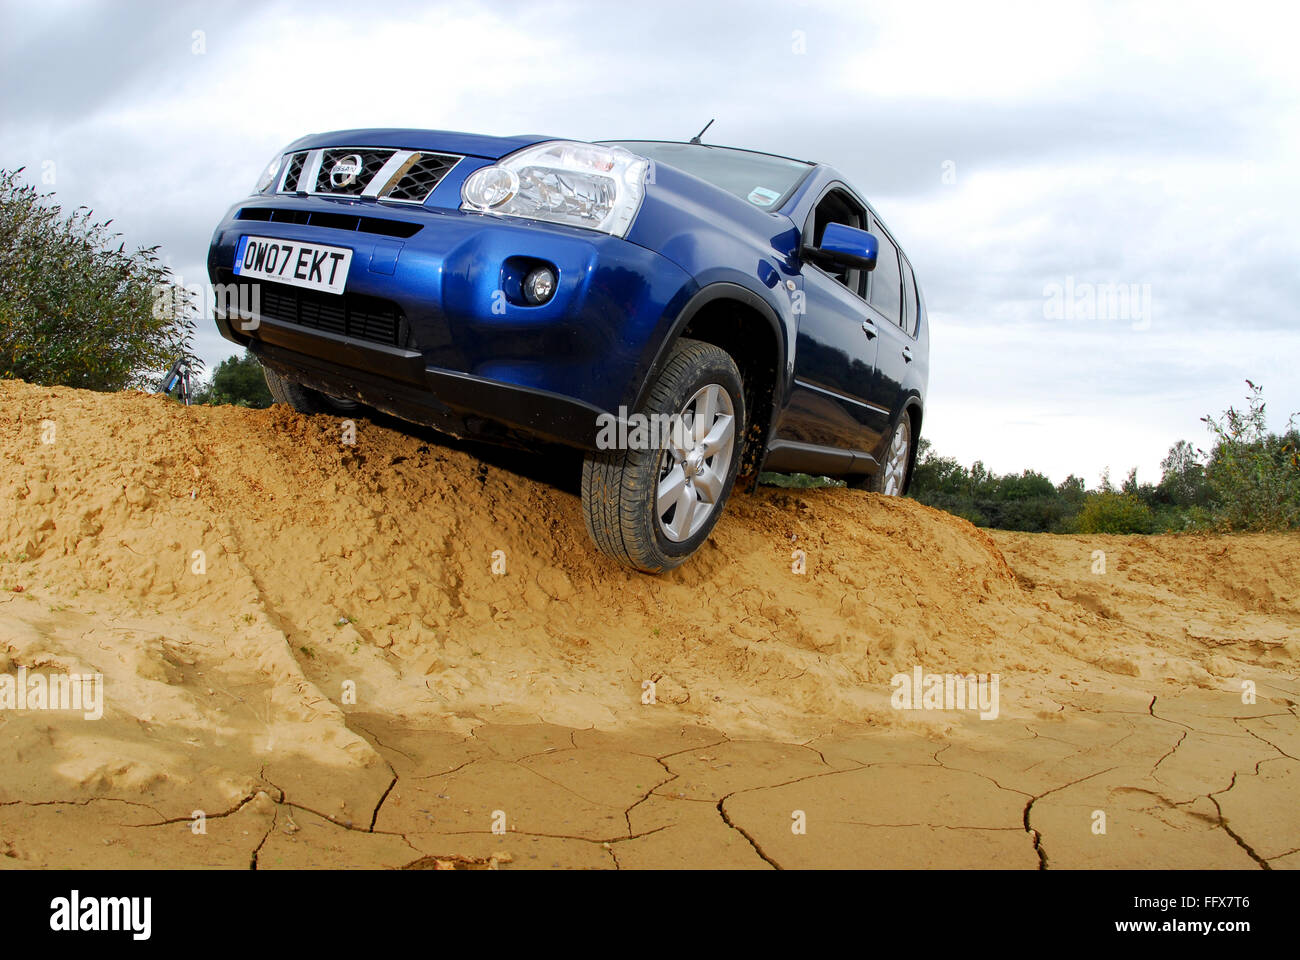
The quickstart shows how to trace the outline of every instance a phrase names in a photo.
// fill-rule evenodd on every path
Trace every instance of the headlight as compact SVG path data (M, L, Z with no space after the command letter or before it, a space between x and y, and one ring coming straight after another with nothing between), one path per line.
M284 159L284 154L277 154L267 166L260 177L255 188L255 193L262 193L275 181Z
M554 141L526 148L472 173L463 183L461 210L535 219L598 230L619 237L625 236L641 204L649 161L625 149L568 141Z

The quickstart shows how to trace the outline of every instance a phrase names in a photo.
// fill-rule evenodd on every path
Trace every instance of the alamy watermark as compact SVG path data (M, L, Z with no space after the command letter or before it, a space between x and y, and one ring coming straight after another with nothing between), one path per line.
M1145 330L1151 328L1152 292L1150 284L1124 283L1096 283L1076 280L1073 276L1065 276L1064 283L1050 282L1043 287L1043 315L1045 319L1059 321L1130 321L1134 330Z
M84 896L74 888L67 897L57 897L50 901L50 929L55 932L129 932L136 941L150 940L151 935L152 897L102 897Z
M154 299L152 313L156 319L178 318L188 313L191 305L200 304L211 307L212 316L202 316L196 319L207 321L217 318L237 321L240 331L255 331L261 323L261 291L259 282L246 282L219 284L186 284L178 276L174 283L153 285Z
M940 711L977 710L981 719L996 719L999 712L999 691L1000 675L954 674L928 674L917 664L910 674L900 673L891 677L891 705L898 710L935 710Z
M680 450L689 446L687 441L692 439L692 426L679 414L658 414L628 413L626 406L620 406L617 415L605 412L596 417L597 430L596 447L602 450L652 450L667 447Z
M103 695L103 674L53 674L29 673L27 667L19 666L16 675L0 673L0 710L30 710L81 711L85 719L98 721L103 715L104 704Z

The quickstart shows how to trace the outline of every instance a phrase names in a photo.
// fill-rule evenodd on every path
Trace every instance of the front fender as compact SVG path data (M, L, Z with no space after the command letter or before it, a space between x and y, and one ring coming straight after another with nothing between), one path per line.
M781 352L775 364L779 379L774 396L784 399L792 375L795 317L795 292L787 287L787 281L801 284L797 254L798 231L785 215L762 211L744 200L675 168L657 163L641 209L626 239L652 249L681 268L693 281L681 310L667 319L648 346L636 382L628 395L629 409L637 409L667 358L669 348L700 308L720 298L732 298L757 312L771 325Z

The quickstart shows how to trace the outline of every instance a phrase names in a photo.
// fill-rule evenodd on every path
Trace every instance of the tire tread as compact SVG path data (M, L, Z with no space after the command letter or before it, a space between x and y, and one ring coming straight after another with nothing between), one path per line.
M620 562L645 572L656 573L678 566L689 555L669 556L660 549L645 521L646 487L656 484L660 451L656 449L598 451L590 453L584 460L582 480L582 500L585 525L592 540L600 550ZM703 369L717 365L731 368L739 382L739 374L730 355L715 345L683 338L675 344L668 360L650 390L642 409L649 412L665 412L682 382L696 378ZM737 446L745 432L743 398L737 410ZM730 471L733 479L741 451L737 448ZM720 514L726 500L716 508Z

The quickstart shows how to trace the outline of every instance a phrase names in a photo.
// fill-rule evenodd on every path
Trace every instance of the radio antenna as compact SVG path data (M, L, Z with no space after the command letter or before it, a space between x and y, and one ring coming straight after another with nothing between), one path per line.
M692 144L701 144L701 138L714 121L712 118L699 133L689 141Z

